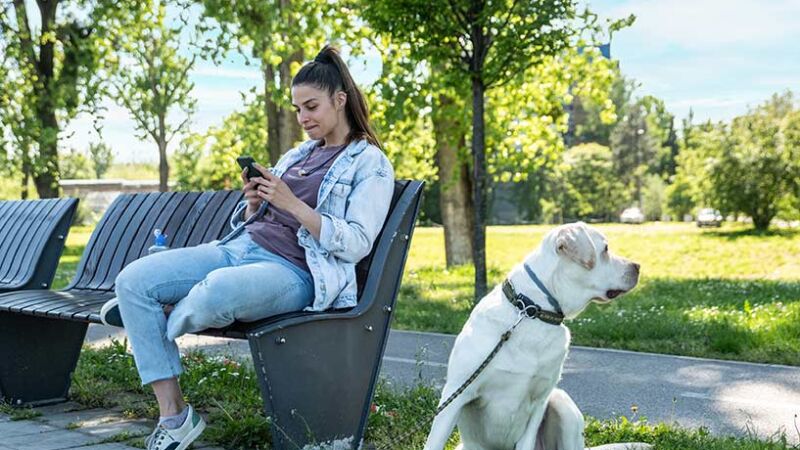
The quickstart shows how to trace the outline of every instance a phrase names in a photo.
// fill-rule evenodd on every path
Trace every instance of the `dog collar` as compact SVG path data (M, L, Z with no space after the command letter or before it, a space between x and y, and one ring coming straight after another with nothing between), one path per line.
M503 292L507 299L511 303L530 318L542 320L543 322L554 325L559 325L563 323L564 315L562 310L558 302L546 288L529 266L525 263L524 267L529 276L537 286L545 295L548 301L554 308L556 312L545 310L528 297L521 293L517 293L514 288L509 279L504 280L502 288Z

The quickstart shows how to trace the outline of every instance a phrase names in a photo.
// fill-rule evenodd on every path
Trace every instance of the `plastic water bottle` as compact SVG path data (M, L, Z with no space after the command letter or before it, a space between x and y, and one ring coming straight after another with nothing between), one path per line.
M161 229L156 228L153 232L154 236L154 244L148 250L149 254L155 253L170 249L167 245L167 235L163 234Z

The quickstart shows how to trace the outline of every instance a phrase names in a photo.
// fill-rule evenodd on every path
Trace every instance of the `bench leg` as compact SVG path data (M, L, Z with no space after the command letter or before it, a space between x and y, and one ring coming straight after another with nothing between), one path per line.
M272 418L272 447L279 450L303 448L306 444L333 443L336 450L358 448L362 437L377 369L375 357L380 354L381 335L365 330L365 316L346 327L335 319L313 324L313 330L305 327L288 327L276 333L249 336L250 346L267 416Z
M31 316L0 311L0 398L14 406L38 406L66 401L72 375L77 363L88 326L86 323Z

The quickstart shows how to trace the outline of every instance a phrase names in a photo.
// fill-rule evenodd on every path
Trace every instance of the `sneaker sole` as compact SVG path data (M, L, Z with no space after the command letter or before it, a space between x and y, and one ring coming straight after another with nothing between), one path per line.
M122 321L121 316L119 312L119 305L118 301L115 303L111 304L111 299L104 304L99 313L101 322L105 325L108 326L120 327L124 328L124 325ZM116 323L111 323L106 320L110 310L114 309L115 307L117 312L113 315L112 322Z
M185 450L192 442L196 440L206 427L205 421L201 419L201 420L187 435L175 449L176 450Z

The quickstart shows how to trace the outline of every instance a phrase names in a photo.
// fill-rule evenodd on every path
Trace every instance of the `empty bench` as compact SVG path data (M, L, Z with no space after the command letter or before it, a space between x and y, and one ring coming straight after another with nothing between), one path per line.
M79 200L71 198L57 199L0 201L0 292L34 289L46 289L51 286L70 226Z
M356 266L360 300L357 306L348 310L291 313L248 323L238 322L226 328L206 330L202 334L249 340L266 415L272 418L273 447L278 448L297 448L309 443L349 439L353 448L357 447L363 435L387 337L391 318L421 198L422 183L417 181L397 181L390 211L371 253ZM59 291L37 290L0 295L0 356L5 355L0 361L0 396L13 404L39 405L66 401L70 382L89 323L100 323L99 312L102 305L113 296L115 276L130 262L146 254L153 228L161 228L169 236L171 248L191 246L221 238L230 231L229 218L242 196L239 191L128 194L117 197L96 227L84 252L73 280L67 288Z

